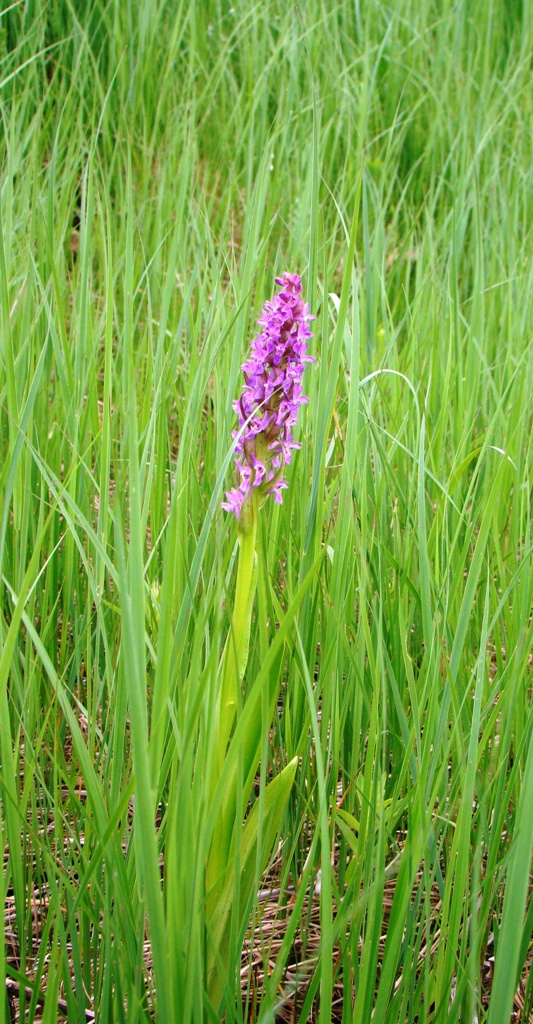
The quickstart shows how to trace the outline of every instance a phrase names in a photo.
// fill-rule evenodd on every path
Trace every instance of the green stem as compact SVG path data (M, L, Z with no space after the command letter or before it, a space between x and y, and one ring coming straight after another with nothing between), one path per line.
M222 771L235 718L239 693L248 658L251 618L257 581L256 537L259 502L257 493L253 493L250 501L243 509L239 523L239 550L236 587L233 612L221 662L221 673L218 706L218 717L210 792L212 799ZM234 824L236 795L234 791L226 793L218 811L207 867L206 884L208 896L208 911L209 917L215 908L228 862Z
M238 691L243 679L248 658L252 610L257 581L256 537L257 533L258 505L257 495L253 494L251 502L243 512L239 528L239 553L234 607L229 631L222 658L222 675L220 695L220 715L217 741L218 769L220 770L225 758L226 750L236 711Z

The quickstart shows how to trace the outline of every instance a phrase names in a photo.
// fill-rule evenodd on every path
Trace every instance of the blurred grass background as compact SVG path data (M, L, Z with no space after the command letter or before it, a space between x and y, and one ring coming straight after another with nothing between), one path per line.
M0 1021L202 1022L207 1021L482 1022L533 1020L531 863L533 786L531 490L532 456L533 13L526 0L421 0L283 3L272 0L27 1L3 4L0 19L0 577L0 795L4 861ZM230 764L239 767L239 741L259 728L264 750L255 794L295 754L301 761L276 857L243 923L234 915L223 1005L211 1008L205 995L206 955L204 868L215 815L207 800L217 668L233 585L236 529L219 504L231 478L232 403L256 317L281 271L299 272L316 320L300 441L282 506L263 511L261 550L268 577L260 589L244 698ZM273 722L264 696L279 684L280 697Z

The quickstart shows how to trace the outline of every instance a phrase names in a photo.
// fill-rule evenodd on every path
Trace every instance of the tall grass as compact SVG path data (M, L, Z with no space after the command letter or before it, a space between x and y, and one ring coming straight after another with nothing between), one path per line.
M0 816L4 849L0 1024L11 1019L117 1022L355 1022L527 1021L533 1013L531 865L533 805L532 606L533 167L531 70L533 30L530 7L515 0L281 4L275 0L52 4L36 0L5 5L0 20L1 181L0 186L0 573ZM219 505L232 473L232 403L255 319L279 271L300 271L315 316L310 396L283 506L264 509L259 554L269 571L259 588L242 707L214 803L210 801L217 672L234 584L236 530ZM240 821L270 779L296 755L300 762L276 857L245 907L237 897L227 931L229 970L220 1006L208 1001L205 866L219 805L232 772L240 778ZM256 781L246 778L247 750L253 741L262 749ZM236 846L236 888L245 853Z

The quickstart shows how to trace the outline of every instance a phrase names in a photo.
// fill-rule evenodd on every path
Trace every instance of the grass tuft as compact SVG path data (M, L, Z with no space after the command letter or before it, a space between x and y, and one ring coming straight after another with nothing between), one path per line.
M3 4L0 25L0 822L3 846L0 1022L114 1022L392 1024L533 1020L531 867L533 778L532 655L533 291L532 14L519 0L474 5L466 0L283 4L277 0L109 3L31 0ZM283 504L264 511L259 550L268 572L259 588L248 665L228 763L210 804L218 675L234 585L236 531L219 506L232 469L233 401L255 320L277 273L301 272L315 318L309 394ZM246 832L230 868L246 914L224 917L227 975L218 1006L206 994L213 951L206 923L205 867L217 813L230 775L239 813L261 837L267 784L293 763L296 775L268 873L261 879ZM257 778L250 769L251 750L262 752Z

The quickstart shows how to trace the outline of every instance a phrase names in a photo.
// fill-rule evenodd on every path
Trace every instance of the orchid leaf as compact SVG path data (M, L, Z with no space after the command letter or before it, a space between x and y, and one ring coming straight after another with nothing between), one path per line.
M271 854L272 849L294 780L298 760L296 756L265 789L262 799L258 799L250 812L243 828L237 857L235 849L228 865L225 884L216 903L209 926L210 951L208 973L208 988L210 1000L216 1007L220 1001L226 974L232 928L236 914L236 927L240 930L248 917L248 911L254 888Z

